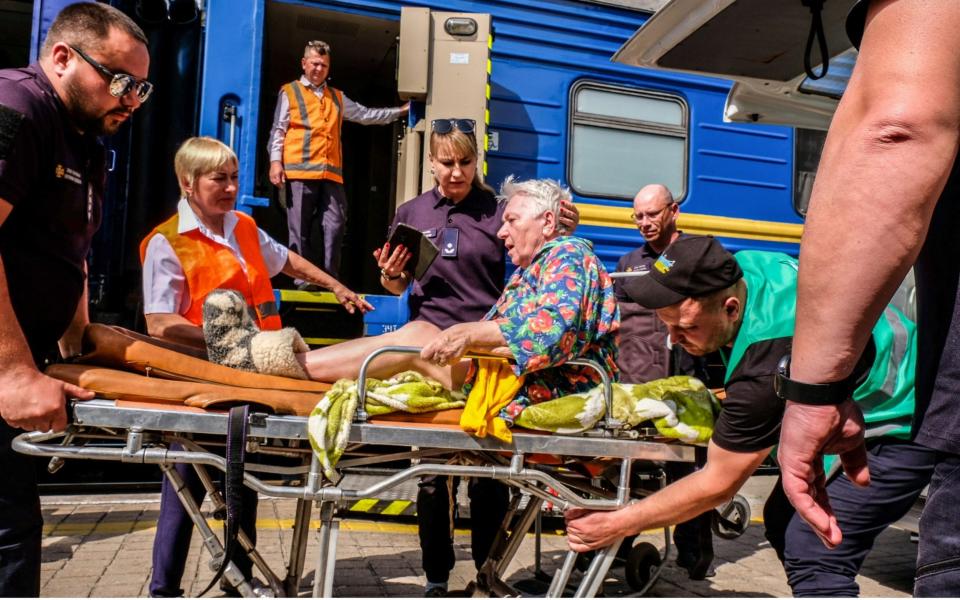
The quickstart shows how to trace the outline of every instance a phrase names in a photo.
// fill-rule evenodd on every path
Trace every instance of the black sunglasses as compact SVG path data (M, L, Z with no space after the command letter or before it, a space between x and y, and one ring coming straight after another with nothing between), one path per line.
M140 103L145 103L150 96L154 88L153 84L146 80L140 80L130 74L122 73L114 73L92 58L83 51L69 44L70 48L109 80L109 92L112 96L120 98L133 91L136 95Z
M431 126L432 131L439 134L447 134L456 129L467 134L474 134L476 123L474 119L457 119L451 118L449 119L436 119L432 121Z

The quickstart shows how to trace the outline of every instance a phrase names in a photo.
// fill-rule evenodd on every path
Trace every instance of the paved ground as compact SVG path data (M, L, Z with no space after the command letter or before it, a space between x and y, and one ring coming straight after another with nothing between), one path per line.
M151 550L159 504L157 495L82 497L45 496L42 503L46 521L41 595L48 597L102 597L145 596L150 575ZM348 518L342 522L335 579L335 596L344 597L421 596L424 580L419 567L420 555L414 524ZM685 572L669 563L649 595L659 597L722 596L774 597L790 595L781 566L762 535L762 525L754 524L738 540L716 540L717 576L702 582L689 581ZM860 577L862 595L869 597L910 596L916 550L907 533L892 528L881 536ZM262 500L260 506L258 547L272 568L282 573L288 556L294 503L289 500ZM184 583L188 595L202 590L211 575L198 536L194 536ZM469 551L469 531L456 531L458 564L451 577L451 589L462 589L475 575ZM534 540L530 535L507 573L511 583L533 576ZM565 553L565 538L554 533L543 536L542 568L552 573ZM756 515L773 478L754 477L742 492L752 503ZM608 597L630 593L622 578L622 569L614 569L603 589ZM300 596L309 596L317 547L313 541L307 556L306 576ZM642 537L662 548L662 533Z

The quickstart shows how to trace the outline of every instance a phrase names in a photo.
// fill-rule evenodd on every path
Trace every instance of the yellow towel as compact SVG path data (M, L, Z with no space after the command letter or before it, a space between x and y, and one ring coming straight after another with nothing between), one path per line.
M525 376L516 376L507 362L493 359L478 359L478 372L460 420L460 425L463 430L482 438L489 434L505 442L512 442L512 435L505 421L497 416L502 408L508 405L523 383Z

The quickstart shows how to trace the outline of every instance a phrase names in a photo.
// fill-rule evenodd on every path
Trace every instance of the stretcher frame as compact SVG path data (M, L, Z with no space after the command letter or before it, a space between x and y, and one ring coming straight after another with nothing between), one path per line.
M255 589L231 562L223 577L244 596L266 595L296 597L303 574L313 502L319 506L319 549L313 588L313 597L332 597L339 522L336 509L377 495L407 481L430 475L495 478L521 491L513 495L505 523L520 513L510 534L503 527L473 585L475 589L498 596L516 595L516 591L501 579L546 500L561 510L571 507L613 511L631 500L630 478L633 465L639 461L694 461L692 446L639 439L636 431L624 431L612 417L612 386L602 369L593 361L577 360L568 363L592 367L602 375L608 412L601 428L578 435L548 435L515 431L510 444L491 438L477 438L461 430L426 424L374 422L360 409L350 430L348 451L337 467L343 468L406 458L419 459L451 454L472 464L414 464L369 486L349 490L323 479L321 467L309 444L306 417L280 416L251 411L247 424L248 457L260 454L301 457L310 466L282 467L246 462L243 483L260 494L297 500L293 535L285 576L276 576L243 533L238 541L267 580L268 590ZM177 462L194 465L217 512L226 506L207 468L226 471L226 459L209 449L227 436L227 413L126 405L113 400L97 399L89 401L70 401L70 424L65 432L30 432L14 438L13 449L25 454L59 460L75 458L158 465L173 486L211 556L211 568L215 570L224 556L224 547L191 497L185 492L183 482L173 467ZM532 454L551 454L565 457L604 458L619 462L614 491L605 491L527 461ZM597 552L581 578L574 597L595 597L616 556L621 540ZM547 597L563 596L579 554L569 550L547 593ZM364 406L366 372L374 358L388 352L419 353L419 347L387 347L370 354L360 369L358 407ZM350 450L369 444L405 448L395 454L351 458ZM269 484L253 473L305 474L302 486ZM89 442L122 439L123 447L92 447ZM665 529L665 562L671 543ZM521 494L529 497L526 507L520 511ZM638 595L642 594L656 579L659 569ZM170 450L171 444L181 444L184 450Z

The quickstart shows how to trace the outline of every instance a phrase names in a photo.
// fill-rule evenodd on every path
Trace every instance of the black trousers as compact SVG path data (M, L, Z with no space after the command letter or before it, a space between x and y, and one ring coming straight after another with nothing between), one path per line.
M164 476L162 484L160 512L152 555L153 573L148 591L152 597L175 597L184 595L181 583L194 526L169 479ZM258 499L257 492L244 486L241 519L241 528L256 545L256 522ZM187 491L199 506L207 493L193 466L186 464L176 464L174 468L184 481ZM231 559L249 581L252 573L252 563L247 554L239 549ZM183 448L175 444L170 449L179 450Z
M459 478L450 479L444 476L430 476L420 479L417 498L417 516L423 568L430 583L443 583L447 581L456 561L453 545L453 522L456 493L459 483ZM486 560L496 535L500 532L508 509L509 493L507 486L491 479L483 478L472 478L467 481L471 512L471 546L475 566L479 569Z
M302 256L334 277L338 278L343 238L346 227L348 206L344 185L328 180L295 180L288 182L287 187L289 207L287 212L288 222L289 247ZM318 234L321 239L315 239Z
M794 595L798 597L856 597L860 591L855 579L877 536L888 526L903 517L915 502L933 474L935 459L934 451L910 442L888 438L880 438L868 447L868 462L872 481L866 489L856 486L844 475L837 476L827 486L831 505L843 534L842 544L831 550L826 548L810 527L795 512L778 481L764 507L765 534L783 563ZM950 510L956 515L956 505Z
M41 543L43 523L37 487L35 467L33 459L15 452L11 447L12 439L24 431L11 427L0 418L0 597L38 597L40 593Z

